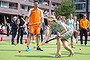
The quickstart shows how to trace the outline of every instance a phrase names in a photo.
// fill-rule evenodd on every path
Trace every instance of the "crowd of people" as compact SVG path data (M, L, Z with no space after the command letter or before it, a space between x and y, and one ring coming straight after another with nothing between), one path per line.
M80 44L83 45L83 35L85 36L85 42L84 44L87 45L87 40L88 36L87 34L87 30L89 27L89 22L86 18L86 15L83 15L82 20L81 18L80 23L77 19L77 16L73 16L73 14L70 14L68 19L67 20L65 16L61 16L61 15L56 18L56 16L52 15L48 15L47 19L46 17L44 18L42 10L38 8L38 2L36 1L34 1L34 8L30 9L27 17L26 18L24 14L16 16L13 17L10 23L11 29L11 36L12 34L11 44L13 45L15 44L14 39L17 34L17 44L23 44L23 34L26 33L27 35L27 40L28 40L27 44L27 48L29 48L31 40L32 36L35 36L36 41L37 45L37 49L36 50L42 51L44 50L40 48L40 44L39 43L43 44L42 45L46 43L47 42L51 41L50 38L53 33L55 36L52 40L55 38L56 40L57 38L56 46L57 44L57 49L55 57L57 58L61 57L61 42L63 46L68 52L69 50L69 55L67 56L72 56L74 55L74 51L71 49L72 48L75 48L74 43L74 38L76 39L76 43L78 43L78 38L79 32L80 30ZM68 41L72 42L71 43L71 48L70 47L68 45ZM8 33L7 33L9 36L9 31L8 31L9 29L7 29ZM9 28L8 25L7 23L7 27ZM26 28L26 32L25 30ZM18 35L17 33L18 31Z

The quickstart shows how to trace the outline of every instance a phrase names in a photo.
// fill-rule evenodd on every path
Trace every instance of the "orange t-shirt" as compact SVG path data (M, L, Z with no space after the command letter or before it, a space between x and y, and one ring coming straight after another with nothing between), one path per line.
M40 24L41 23L42 13L42 12L39 8L37 9L33 8L35 9L31 9L29 12L29 15L28 16L30 17L29 22L31 24Z
M80 22L80 28L85 28L86 30L89 26L89 21L86 19L81 19Z

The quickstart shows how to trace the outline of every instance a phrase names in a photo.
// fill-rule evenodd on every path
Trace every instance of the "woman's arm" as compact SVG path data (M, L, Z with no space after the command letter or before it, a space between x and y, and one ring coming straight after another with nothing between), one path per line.
M43 40L42 44L45 44L46 40L47 42L48 40L51 35L52 32L49 28L49 33L48 33L46 37L45 35L44 42Z
M61 25L62 29L62 32L60 33L61 35L65 33L66 33L67 30L66 29L63 25Z
M49 32L47 36L46 36L44 40L48 40L51 35L52 31L50 29Z

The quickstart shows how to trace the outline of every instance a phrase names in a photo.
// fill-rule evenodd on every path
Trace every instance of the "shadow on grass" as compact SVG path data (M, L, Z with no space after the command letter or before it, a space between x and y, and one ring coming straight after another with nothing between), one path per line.
M70 54L66 51L62 51L62 55L64 55L60 57L64 58L68 57L68 54ZM48 53L50 54L54 56L55 56L55 53Z
M0 44L1 45L10 45L8 44Z
M84 46L86 45L81 45L83 46L79 45L77 46L84 47L90 47L90 45Z
M49 56L43 55L14 55L17 57L27 57L38 58L55 58L53 56Z
M54 44L48 44L50 43L46 44L47 45L56 45Z
M85 46L88 47L90 47L90 45Z
M12 50L8 49L0 49L0 51L17 51L19 50L14 50L10 49ZM20 51L24 51L26 50L22 50Z
M64 55L68 55L69 53L66 51L62 51L60 52ZM50 53L48 54L55 55L55 53L54 53Z
M6 43L5 41L5 43L1 42L0 41L0 45L10 45L10 43Z
M45 48L57 48L55 47L42 47Z
M63 54L62 53L61 58L65 58L69 56L67 54ZM55 56L55 53L49 53L54 56ZM63 55L63 56L62 57L62 55Z
M86 55L90 55L90 53L85 53L81 52L83 53L77 52L75 52L75 54Z
M90 55L90 53L86 53L80 52L82 53L78 52L74 52L74 55ZM62 56L63 54L62 58L64 58L68 57L68 54L70 54L66 51L62 51ZM54 53L50 53L48 54L55 55L55 53Z

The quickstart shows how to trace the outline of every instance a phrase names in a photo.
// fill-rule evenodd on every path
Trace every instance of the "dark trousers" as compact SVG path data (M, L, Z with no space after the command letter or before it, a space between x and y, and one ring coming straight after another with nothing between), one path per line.
M25 29L21 28L18 30L17 41L17 45L19 42L19 37L20 39L20 44L23 44L22 40L23 38L24 30Z
M42 27L40 31L41 39L41 43L43 40L43 32Z
M11 44L14 44L14 39L17 33L17 29L12 29L12 35Z
M9 27L7 27L7 36L9 36Z
M77 38L78 34L78 32L76 31L74 31L74 37Z
M87 29L82 29L81 27L80 32L80 43L83 44L83 34L85 37L85 43L84 43L86 46L87 42L87 37L88 37L87 33Z

